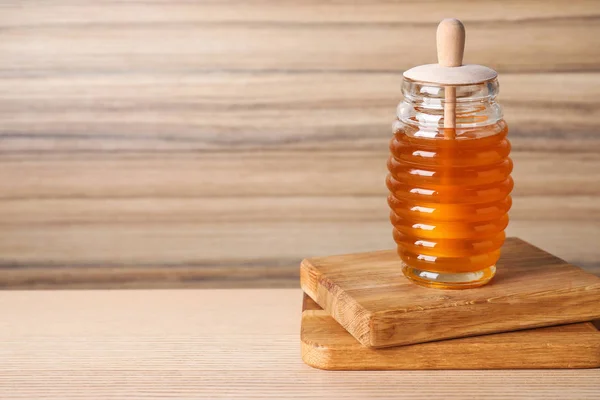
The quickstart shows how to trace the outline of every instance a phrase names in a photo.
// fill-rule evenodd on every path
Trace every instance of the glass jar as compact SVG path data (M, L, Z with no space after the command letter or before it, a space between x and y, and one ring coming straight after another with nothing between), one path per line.
M397 118L393 125L394 136L390 144L391 155L388 162L389 175L387 179L393 236L403 263L403 274L416 283L431 287L453 289L477 287L489 282L495 274L496 266L505 237L513 185L510 175L513 165L509 156L510 144L507 138L508 127L503 118L501 107L495 101L499 88L497 78L482 83L466 85L447 86L418 82L405 78L402 88L404 99L397 108ZM455 120L451 125L444 120L444 109L449 106L455 111Z

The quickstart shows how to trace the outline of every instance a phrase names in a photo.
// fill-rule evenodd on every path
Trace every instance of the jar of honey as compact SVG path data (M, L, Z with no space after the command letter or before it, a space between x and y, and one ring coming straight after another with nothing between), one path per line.
M415 283L435 288L454 289L470 288L484 285L493 278L504 240L511 200L510 193L514 185L510 175L513 165L509 156L510 144L507 138L508 128L496 99L499 88L496 71L480 65L461 65L464 46L464 27L458 20L443 20L438 29L438 63L416 67L405 72L402 90L405 99L399 104L390 145L391 155L388 162L389 174L387 178L393 235L403 266L403 273Z

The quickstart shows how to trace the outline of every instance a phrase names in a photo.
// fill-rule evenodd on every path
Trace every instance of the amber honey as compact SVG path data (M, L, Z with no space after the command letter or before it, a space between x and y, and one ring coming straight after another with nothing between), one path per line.
M461 288L479 286L493 277L505 235L504 231L508 224L508 212L511 206L510 193L514 185L510 175L513 165L509 157L510 143L507 138L508 129L504 121L500 120L491 125L453 130L449 133L442 128L429 130L396 121L394 135L390 144L391 155L388 161L389 174L387 180L394 239L398 246L398 252L404 264L404 274L418 283L441 288Z

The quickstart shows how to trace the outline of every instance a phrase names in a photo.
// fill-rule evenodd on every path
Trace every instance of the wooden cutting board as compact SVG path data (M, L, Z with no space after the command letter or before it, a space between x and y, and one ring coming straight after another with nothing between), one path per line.
M481 288L461 290L445 290L426 288L414 284L404 277L401 270L401 261L394 250L305 259L300 266L301 286L306 293L353 336L364 345L377 348L420 343L438 340L588 321L600 318L600 278L566 262L517 238L508 238L502 250L502 256L497 265L498 272L491 283Z
M600 367L600 333L593 324L589 322L456 339L382 349L369 348L362 345L310 298L305 293L302 312L301 333L302 359L306 364L318 368L330 370L398 370L447 369L528 369L551 368L593 368Z

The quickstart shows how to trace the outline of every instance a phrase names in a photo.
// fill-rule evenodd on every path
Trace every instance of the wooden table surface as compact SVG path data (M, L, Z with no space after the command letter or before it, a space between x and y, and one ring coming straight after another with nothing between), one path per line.
M234 0L218 1L158 0L0 1L0 286L13 288L297 286L299 261L303 258L393 248L384 181L392 123L401 94L402 71L415 65L436 61L435 32L439 20L453 15L464 20L467 31L465 62L489 65L500 73L500 96L513 146L515 191L509 232L579 266L600 273L600 44L600 8L597 0L409 1Z
M317 370L303 364L300 358L299 329L302 293L297 289L241 289L233 290L47 291L0 291L0 396L3 400L28 398L63 399L99 398L123 399L128 398L228 399L239 398L371 399L388 398L428 399L434 398L455 399L597 399L600 392L600 370L442 371L354 372L334 372Z

